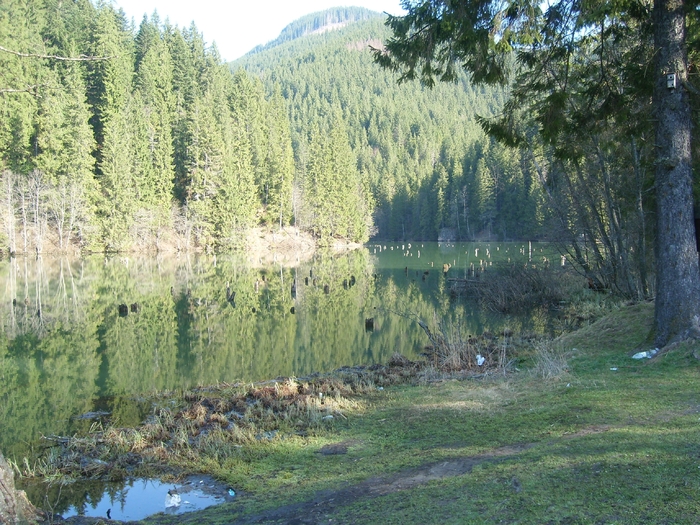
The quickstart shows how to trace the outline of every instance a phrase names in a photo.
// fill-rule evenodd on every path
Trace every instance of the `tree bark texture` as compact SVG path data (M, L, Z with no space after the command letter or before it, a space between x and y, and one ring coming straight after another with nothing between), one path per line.
M655 186L657 203L656 277L656 294L654 332L654 343L660 347L691 336L698 336L698 317L700 313L700 272L695 237L693 206L691 155L691 114L688 94L684 84L688 76L687 53L685 46L685 8L683 0L654 0L654 33L656 60L653 106L656 125L656 144ZM668 87L669 74L676 74L675 87Z
M7 525L21 525L38 523L41 519L40 514L27 499L24 491L16 491L14 483L14 475L10 466L0 452L0 524Z

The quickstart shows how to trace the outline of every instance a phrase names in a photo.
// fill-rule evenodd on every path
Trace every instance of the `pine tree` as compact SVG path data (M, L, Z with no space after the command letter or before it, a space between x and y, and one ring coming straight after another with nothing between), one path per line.
M160 32L158 19L156 15L149 21L144 18L136 38L136 74L135 78L136 96L134 107L137 113L134 117L140 123L142 128L136 139L141 155L135 167L138 199L142 207L153 209L162 221L170 211L175 176L173 162L172 114L174 110L172 71L173 67L168 48Z
M131 41L124 18L109 5L99 5L97 15L92 28L92 53L96 56L108 56L112 59L91 63L89 79L89 100L93 109L93 116L91 120L98 146L97 153L97 173L102 195L99 209L103 241L108 250L120 250L128 245L129 230L133 224L137 193L134 172L134 135L132 123L133 107L132 89L133 67Z
M493 233L493 227L497 209L497 184L490 169L486 166L486 160L483 158L478 161L476 173L480 223L485 234L489 236Z
M338 109L336 109L330 131L327 135L316 128L312 133L306 167L305 201L311 212L313 232L324 242L330 242L331 238L338 237L356 241L363 241L368 238L369 230L367 217L372 215L373 203L368 191L366 175L358 171L355 158L349 144L347 132Z
M280 227L289 224L292 218L292 187L294 175L294 154L291 139L291 135L287 113L286 104L278 88L273 94L267 105L267 126L268 134L266 158L267 173L266 192L266 211L267 221L271 223L278 222Z
M93 156L95 141L89 123L90 114L85 97L85 87L80 66L74 63L58 66L63 78L53 78L55 83L42 98L36 124L37 156L35 160L36 167L43 172L51 188L48 197L48 213L57 234L59 251L68 250L72 239L76 239L81 245L90 245L97 240L89 231L94 219L92 203L96 201L98 188L94 177L95 160Z
M38 104L38 94L44 83L42 76L42 61L19 56L4 52L0 52L0 146L3 168L18 174L25 174L33 169L32 160L36 145L33 141L34 128L33 124ZM29 0L11 0L3 3L0 13L0 41L7 47L18 52L27 53L42 52L44 48L37 30L43 28L45 23L43 11L37 3Z
M255 187L250 145L243 122L237 120L234 111L234 103L232 79L221 62L217 52L205 56L206 68L202 78L205 88L203 96L195 100L194 106L189 115L188 132L190 143L188 147L189 154L186 193L188 207L194 212L197 219L200 241L204 247L235 242L236 233L252 225L256 209Z

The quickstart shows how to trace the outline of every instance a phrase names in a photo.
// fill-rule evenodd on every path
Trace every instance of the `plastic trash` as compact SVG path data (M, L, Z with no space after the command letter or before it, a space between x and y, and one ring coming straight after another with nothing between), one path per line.
M234 497L236 493L235 492L232 488L229 488L228 491L229 496Z
M165 501L165 509L169 508L176 507L180 506L181 500L180 495L175 492L168 491Z
M478 366L482 366L484 364L485 360L485 358L479 354L477 354L476 357Z
M616 367L611 367L610 370L612 371L616 371L619 369Z
M647 351L639 352L633 355L632 358L635 359L640 359L649 358L649 359L653 357L659 352L659 348L657 348Z

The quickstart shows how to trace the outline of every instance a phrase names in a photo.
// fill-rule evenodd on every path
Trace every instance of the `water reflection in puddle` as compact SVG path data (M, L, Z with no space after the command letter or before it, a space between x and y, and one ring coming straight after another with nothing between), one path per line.
M199 510L235 499L230 490L208 478L191 478L183 483L164 483L158 480L142 479L133 480L126 483L113 484L107 487L99 501L86 501L80 509L72 505L62 515L64 519L74 516L100 517L123 521L141 520L156 513L179 514Z

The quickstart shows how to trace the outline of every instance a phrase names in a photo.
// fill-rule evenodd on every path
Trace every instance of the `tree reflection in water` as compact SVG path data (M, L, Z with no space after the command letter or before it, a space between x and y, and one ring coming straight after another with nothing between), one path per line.
M477 259L478 245L419 244L409 248L403 243L390 250L375 244L341 256L323 252L296 267L255 267L235 255L166 257L92 256L81 259L14 258L0 262L0 278L6 283L0 304L0 422L0 450L16 461L30 455L41 436L68 435L88 429L100 416L117 425L135 425L144 419L152 408L139 398L145 394L222 382L253 381L282 376L302 376L317 371L329 371L341 366L385 362L396 350L414 359L427 342L421 328L410 318L460 320L462 328L476 335L485 329L494 331L505 322L514 332L526 326L528 330L543 331L543 319L498 319L462 300L450 300L442 264L450 264L450 275L460 276L484 259ZM482 245L480 253L498 254L503 258L528 258L528 252L518 244ZM366 330L366 319L372 319L373 330Z

